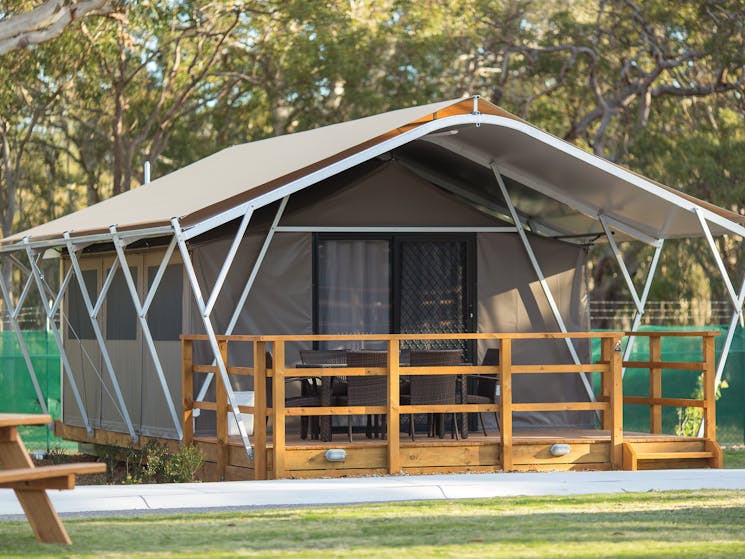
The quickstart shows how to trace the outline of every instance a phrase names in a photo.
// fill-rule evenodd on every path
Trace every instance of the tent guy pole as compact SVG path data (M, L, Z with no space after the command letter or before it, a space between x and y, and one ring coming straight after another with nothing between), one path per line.
M517 228L517 231L540 283L559 328L564 334L568 332L558 307L540 266L530 244L524 229L521 225L516 209L508 192L503 179L495 163L491 163L491 167L506 203L511 216ZM596 399L592 386L584 372L580 372L579 376L591 401L595 403ZM567 347L573 360L576 365L582 365L571 338L564 338ZM600 413L596 411L596 417Z
M33 281L33 276L29 274L17 304L13 305L11 294L4 277L0 272L0 288L10 321L17 338L18 343L22 354L40 406L43 414L49 415L49 411L42 391L24 338L18 320L19 314L31 285Z
M245 305L247 299L269 247L275 233L278 229L279 222L283 214L289 199L289 195L283 198L268 232L258 256L237 303L225 332L228 336L232 334ZM214 373L209 373L206 377L201 386L197 398L198 401L203 400L214 377ZM194 415L198 417L200 410L195 408ZM238 238L240 237L236 236L236 240L234 240L234 246Z
M638 329L645 310L646 304L661 252L664 243L664 239L660 239L654 244L655 250L647 275L641 298L638 294L636 288L624 261L623 256L616 242L605 215L600 214L598 218L604 230L612 251L621 269L627 285L635 304L636 309L633 323L630 331L635 333ZM624 362L628 360L632 352L635 340L635 336L630 336L623 357ZM622 368L622 378L625 373L625 368Z
M179 440L183 440L183 431L180 418L171 395L169 386L158 355L147 320L148 307L144 307L141 302L124 253L125 244L118 234L116 225L110 227L111 236L123 274L136 310L141 329L150 353L155 369L160 384ZM149 295L157 289L159 283L153 282L146 300L153 301ZM173 248L166 252L163 262L167 263L172 253Z
M117 402L120 408L120 412L125 422L130 436L133 443L137 443L139 437L136 433L113 366L98 319L98 314L117 269L116 260L112 266L107 279L94 306L91 300L77 256L77 250L71 241L69 232L64 233L71 264L71 268L75 274L78 284L101 354L102 358L116 397Z
M50 306L45 296L45 290L43 276L37 264L34 251L30 245L30 237L24 237L26 251L31 267L31 272L35 280L42 304L49 319L49 323L59 350L62 363L62 368L68 379L75 400L86 430L88 435L93 435L93 429L90 423L86 409L79 392L74 376L73 371L65 350L61 334L55 322L54 317L58 309L65 291L70 282L63 283L55 299L54 303Z
M192 289L193 294L201 315L203 323L226 393L245 451L249 460L253 460L253 449L248 438L244 422L239 420L240 416L239 406L232 387L227 369L227 364L223 361L220 349L209 313L207 312L206 307L189 252L184 235L177 218L171 220L173 230Z
M715 388L719 387L734 335L737 326L738 320L742 313L743 302L745 302L745 277L743 280L739 292L735 292L734 287L727 272L707 222L707 218L703 214L698 207L694 207L693 211L698 218L710 249L722 276L722 278L726 286L733 305L733 311L724 344L721 351L719 363L718 362L714 384ZM698 437L702 437L704 430L703 421L699 427Z

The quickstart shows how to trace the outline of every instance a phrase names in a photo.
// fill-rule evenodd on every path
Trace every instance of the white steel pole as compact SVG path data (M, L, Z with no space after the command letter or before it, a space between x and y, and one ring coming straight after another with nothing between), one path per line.
M146 317L146 312L143 312L143 308L124 253L124 242L119 238L116 227L111 225L110 230L113 242L125 280L130 292L131 298L137 313L143 336L144 337L158 377L166 403L179 439L183 439L183 432L179 415L176 410L174 402L170 393L170 389L158 355Z
M530 244L524 229L521 225L516 209L506 188L506 186L497 167L492 163L492 170L496 178L505 201L520 238L540 283L559 328L564 334L568 332L558 307ZM581 372L579 374L589 398L592 402L597 401L592 387L585 373ZM572 358L576 365L582 364L570 338L565 338L565 342Z
M133 443L137 443L138 436L135 430L110 357L98 319L97 309L100 309L101 303L105 298L108 289L103 289L94 307L89 294L79 262L76 249L70 238L69 232L64 233L72 268L76 276L81 294L102 356L109 379L112 385L121 414L124 420ZM113 266L109 276L113 276L116 270ZM110 285L112 281L107 281L106 288Z
M12 327L14 331L30 377L40 406L43 414L48 415L49 411L34 368L30 356L23 334L17 319L19 311L21 307L21 299L19 298L18 305L14 307L9 289L6 283L2 273L0 273L0 288ZM24 288L23 292L26 293L34 278L30 274Z
M225 335L231 335L235 327L242 312L251 289L274 235L278 228L278 225L288 202L290 196L285 196L282 200L254 265L237 303L225 332ZM206 377L201 386L197 397L198 401L203 399L214 377L214 373L209 373ZM198 416L201 410L195 409L193 415Z
M50 306L47 301L45 295L45 289L42 275L37 265L32 248L30 246L30 237L25 237L27 254L40 297L49 321L50 326L61 356L63 370L67 377L75 400L81 415L86 431L88 435L93 435L93 429L90 423L85 406L80 395L67 354L65 350L61 334L54 319L54 312L55 306ZM58 300L64 291L59 291Z
M206 312L206 308L202 294L193 266L183 233L177 218L173 218L171 222L173 229L192 290L196 302L201 314L205 330L227 395L228 401L232 410L246 454L249 460L253 460L253 449L248 438L244 423L239 420L240 414L238 405L227 370L227 364L223 361L214 329L211 322L210 315Z

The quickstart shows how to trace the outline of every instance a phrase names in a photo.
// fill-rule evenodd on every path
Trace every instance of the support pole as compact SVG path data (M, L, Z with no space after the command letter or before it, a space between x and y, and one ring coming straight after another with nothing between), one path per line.
M180 441L183 437L183 432L181 426L181 420L175 406L152 336L146 317L148 309L143 307L141 302L124 253L125 244L119 236L115 225L111 226L110 230L113 242L125 280L130 292L131 298L136 310L143 335L149 350L168 408L174 426ZM164 262L169 261L172 250L166 251ZM157 291L158 284L154 282L150 288L150 292ZM152 301L149 293L146 299Z
M17 319L20 310L25 297L24 293L28 292L30 286L33 281L33 276L29 275L19 300L17 306L13 306L10 290L6 284L5 279L0 272L0 287L5 304L12 327L16 335L19 347L24 358L28 373L34 388L38 402L44 415L49 415L46 401L38 381L23 334Z
M655 250L648 272L641 298L638 294L634 284L623 259L623 256L616 242L608 221L607 217L603 215L599 215L599 220L603 228L612 251L618 263L635 304L636 309L631 331L635 333L638 329L642 319L652 282L655 274L664 242L663 238L654 242ZM635 336L630 336L624 353L623 360L628 360L632 352L635 340ZM625 375L625 367L622 371L622 376Z
M518 233L542 288L558 326L563 333L568 333L567 329L554 298L523 228L515 207L507 190L504 181L495 164L492 163L491 167L506 203L511 216L517 228ZM589 398L591 402L596 402L594 391L585 373L581 372L579 374ZM570 338L565 338L565 342L569 351L573 361L577 366L581 364L573 343Z
M204 326L226 393L228 401L238 428L243 445L249 460L253 460L253 451L243 422L239 420L240 416L240 411L229 377L226 364L222 357L218 341L210 318L210 314L206 312L206 307L185 240L184 235L177 218L173 218L171 222L174 233L190 283L195 300L201 314Z
M65 232L64 236L72 266L77 279L79 288L102 356L109 379L112 385L121 414L125 422L130 436L133 443L137 443L138 437L131 420L105 341L98 319L98 312L106 296L108 288L111 284L111 279L116 271L116 267L112 267L106 282L94 306L91 300L78 259L76 249L71 240L69 232Z
M743 302L745 302L745 277L743 280L739 292L735 293L733 286L717 248L712 235L705 218L698 208L694 208L694 212L698 218L705 235L712 254L719 268L733 304L733 311L725 340L717 366L714 384L714 391L719 386L722 377L725 364L727 360L738 321L742 313ZM705 428L705 421L699 427L698 437L703 437Z
M274 219L261 248L259 254L233 312L233 314L225 331L225 335L231 335L243 310L251 289L254 283L274 235L276 231L289 199L289 195L282 198L281 202ZM203 400L214 377L214 373L208 373L201 386L196 400ZM237 241L240 241L240 237L236 236L232 246L236 246ZM200 410L196 409L194 415L198 417Z
M93 429L91 425L83 402L79 392L67 354L65 350L61 334L54 319L54 315L59 304L49 305L46 299L43 276L38 266L33 249L30 246L30 238L25 236L24 241L31 268L31 272L35 280L42 304L49 320L50 328L51 328L61 356L63 371L67 376L72 392L85 427L86 431L89 436L93 436ZM61 290L56 299L60 300L64 291ZM68 285L64 283L64 288Z

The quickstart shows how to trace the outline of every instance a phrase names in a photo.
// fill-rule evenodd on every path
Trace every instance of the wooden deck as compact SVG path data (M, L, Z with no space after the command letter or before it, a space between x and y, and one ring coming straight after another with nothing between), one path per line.
M538 429L518 429L513 432L512 447L513 466L510 471L557 471L610 470L610 431L583 429L542 428ZM344 434L339 434L336 441L301 440L298 436L290 436L285 442L285 470L283 478L317 478L374 475L387 475L387 440L365 438L363 433L350 443ZM399 446L400 452L401 474L423 474L473 472L484 473L502 471L502 438L498 435L485 436L479 433L460 440L419 437L414 441L402 439ZM706 439L644 433L625 432L624 444L632 446L639 454L675 454L665 459L639 460L638 469L721 467L721 453L709 447ZM239 437L229 437L224 479L231 480L255 479L253 462L248 460ZM195 441L205 453L208 477L217 477L217 444L213 437L196 437ZM347 458L342 462L329 462L324 455L328 449L344 449ZM272 463L274 448L270 441L266 450L267 479L275 478ZM551 455L551 447L555 444L569 445L569 452L562 456Z
M206 336L182 336L183 444L197 444L204 452L207 463L204 480L232 480L427 473L560 470L585 470L722 467L722 453L716 441L714 332L640 332L493 334L406 334L335 336L217 336L220 359L217 364L194 364L192 343L206 341ZM321 406L293 407L285 397L285 378L314 377L323 380L338 376L386 376L386 405L364 406L333 406L321 395ZM428 375L497 375L500 397L489 404L405 405L400 396L401 376ZM285 344L297 342L356 341L365 340L387 343L386 367L331 367L299 368L285 362ZM477 365L401 367L400 344L408 340L453 340L487 340L499 349L498 365ZM472 413L498 414L500 428L485 436L478 430L465 439L427 438L422 432L414 442L400 428L402 415L437 413ZM524 364L512 362L512 345L525 339L600 338L601 358L593 363ZM580 401L513 402L512 377L527 374L540 383L542 374L597 375L593 398ZM387 419L387 438L367 440L364 434L357 434L351 444L344 433L336 433L331 441L303 440L286 426L300 417L318 416L328 435L332 416L383 414ZM228 375L253 376L254 406L237 406L241 414L253 414L255 432L248 438L228 437L228 398L224 382ZM540 428L528 429L513 427L513 413L584 411L596 416L597 429ZM703 419L703 437L676 437L662 432L662 410L664 406L701 408ZM662 383L664 369L666 380L671 373L703 375L703 399L665 398ZM664 337L694 336L701 339L701 359L697 361L662 361L660 348ZM58 432L67 439L128 446L129 436L98 430L91 438L81 428L61 426ZM626 432L623 423L623 404L645 405L649 410L650 433ZM621 371L625 366L649 370L648 395L624 395ZM622 363L622 340L625 334L649 338L649 359ZM208 437L194 435L194 413L196 409L215 411L217 432ZM195 401L195 376L214 374L216 397L211 401ZM253 363L226 366L229 344L249 344L248 353L257 357ZM327 459L327 450L343 451L338 460ZM270 378L273 391L270 400L266 390ZM271 351L273 367L268 366L266 358Z

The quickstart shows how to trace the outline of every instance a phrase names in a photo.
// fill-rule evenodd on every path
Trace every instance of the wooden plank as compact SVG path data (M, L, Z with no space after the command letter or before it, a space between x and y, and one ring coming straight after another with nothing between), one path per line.
M604 411L609 409L609 404L605 402L545 402L541 403L516 403L512 404L513 411L588 411L595 410Z
M648 335L643 332L636 332L626 333L619 331L612 331L601 333L583 331L579 332L509 333L460 333L456 335L448 334L374 334L320 335L311 334L297 335L216 335L217 340L228 340L241 342L308 341L382 341L395 340L400 341L409 340L451 340L455 339L470 340L492 340L496 341L522 339L580 339L599 338L605 335L620 337L627 335L642 336ZM701 332L675 332L665 333L665 335L676 336L717 336L719 331L703 331ZM206 341L210 339L205 335L189 334L182 335L180 339L189 339L197 341Z
M293 474L298 471L306 470L327 471L345 469L356 469L360 470L371 469L382 469L387 470L387 447L382 445L377 447L346 449L347 456L343 462L329 462L325 457L326 448L321 448L310 450L288 448L286 456L286 471Z
M700 452L659 452L651 453L645 452L641 453L637 452L637 460L656 460L671 459L678 460L691 459L712 458L713 456L712 452L706 451L702 451Z
M650 407L650 432L654 434L662 433L662 405L658 402L662 397L662 368L659 364L662 356L661 351L661 336L650 336L649 341L650 373L649 383Z
M604 463L579 463L553 464L549 465L545 464L540 464L522 465L518 464L513 466L513 471L530 472L568 471L605 471L610 470L610 465L606 462Z
M64 477L77 474L83 474L104 473L106 470L106 463L86 462L33 467L9 468L0 469L0 485L16 482L42 480L59 477Z
M705 400L699 400L680 398L655 398L627 396L623 398L624 404L653 405L662 406L685 407L699 407L703 408L707 405ZM661 430L655 433L656 434L661 434Z
M399 407L400 403L399 350L399 342L391 339L388 343L387 365L388 369L387 398L387 443L386 455L387 469L389 474L397 474L401 472L400 442L400 411Z
M723 454L720 445L715 441L708 439L705 442L705 450L711 453L713 455L709 460L709 467L714 468L723 468Z
M267 404L266 395L266 352L267 346L265 342L258 341L253 344L254 374L254 406L255 410L254 425L254 474L256 480L265 480L267 475L266 454L267 442L266 419L265 421Z
M694 439L696 440L664 441L634 442L633 447L637 453L654 453L677 452L697 452L706 450L705 440L701 439Z
M285 477L285 438L286 434L285 415L285 345L283 341L278 341L274 343L273 369L274 371L273 390L273 430L272 467L273 479L281 479Z
M622 445L623 441L623 406L622 363L621 342L621 338L610 338L609 342L609 349L611 349L609 362L610 368L609 377L610 403L608 414L610 419L608 424L610 435L610 464L612 469L623 469L623 463Z
M634 447L631 443L625 442L622 445L622 457L623 469L629 471L637 471L638 467L637 456Z
M635 337L652 337L662 335L665 337L716 337L721 333L717 330L704 330L700 331L669 331L661 332L657 331L653 332L635 331L628 331L624 332L624 336Z
M228 407L226 388L220 375L215 375L216 395L216 417L217 467L219 480L223 480L227 459L228 419L227 415L229 410ZM222 340L218 342L219 350L224 363L227 363L228 354L226 341Z
M606 372L609 366L605 363L597 362L599 363L574 365L560 364L548 365L544 364L540 365L513 365L512 370L513 374L535 374L558 373L600 372Z
M42 414L3 413L0 413L0 427L43 425L52 423L51 416Z
M499 363L500 375L500 432L502 440L502 469L505 471L510 471L513 465L512 456L512 437L513 433L512 416L513 412L512 407L512 345L510 339L502 339L500 347Z
M716 392L716 371L715 338L706 336L703 340L703 345L702 349L703 353L705 366L703 372L704 399L706 403L703 414L704 428L704 438L714 441L716 440L716 410L715 412Z
M337 416L356 415L379 414L387 413L387 406L326 406L322 407L291 407L285 408L285 416L319 416L332 415ZM437 413L460 412L499 412L499 404L461 404L423 405L399 405L399 414L418 413Z
M629 368L637 368L641 369L660 368L673 371L676 370L684 371L697 370L703 370L704 366L704 362L679 362L655 360L651 359L648 361L624 361L624 367Z
M611 387L612 381L611 377L610 364L611 356L613 351L612 338L603 338L601 341L601 360L607 364L608 368L605 372L601 374L601 400L610 404L611 398ZM609 407L602 415L601 425L604 430L610 431L611 427L611 413Z
M500 445L494 444L487 446L468 446L464 445L433 447L409 447L402 449L401 458L401 465L404 470L414 467L452 467L485 466L500 467Z
M194 431L194 415L193 417L194 401L193 370L193 343L189 340L181 340L182 369L182 424L183 440L185 445L189 445L192 443Z
M609 443L593 443L571 444L569 454L562 456L553 456L550 451L552 444L530 445L522 445L515 443L513 446L513 465L540 464L587 463L605 463L610 464L610 456Z

